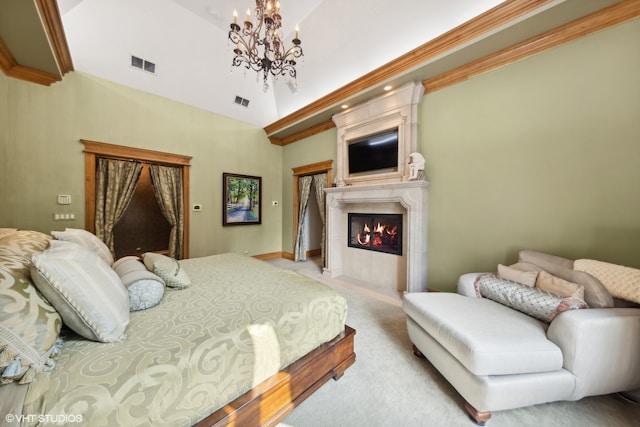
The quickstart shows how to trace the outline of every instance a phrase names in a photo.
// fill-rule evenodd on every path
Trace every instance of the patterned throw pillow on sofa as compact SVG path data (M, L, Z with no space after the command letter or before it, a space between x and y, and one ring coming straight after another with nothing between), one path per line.
M533 317L544 322L549 323L560 313L568 310L588 308L587 304L580 299L568 297L561 297L542 290L512 281L501 278L493 274L485 274L478 276L474 284L477 296L487 298Z

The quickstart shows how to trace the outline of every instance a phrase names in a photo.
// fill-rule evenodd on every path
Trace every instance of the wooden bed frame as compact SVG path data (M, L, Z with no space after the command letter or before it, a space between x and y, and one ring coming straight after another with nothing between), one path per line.
M345 331L329 342L325 343L276 374L196 424L197 427L212 426L235 426L239 427L250 426L274 426L288 415L302 402L330 379L338 380L355 361L354 343L355 329L345 325Z

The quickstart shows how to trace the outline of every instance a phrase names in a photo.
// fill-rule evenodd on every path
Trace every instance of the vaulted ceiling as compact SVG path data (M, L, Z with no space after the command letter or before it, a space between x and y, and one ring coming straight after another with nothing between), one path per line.
M327 127L331 117L345 104L354 105L381 93L384 85L398 86L409 81L432 81L452 71L537 37L542 40L549 31L613 5L634 3L636 17L639 2L635 0L351 0L280 0L285 39L289 44L295 28L299 24L304 56L298 67L296 84L281 78L265 92L255 72L232 67L233 47L228 41L228 31L234 8L242 18L245 10L254 6L253 0L6 0L0 2L0 66L7 75L49 85L73 69L263 127L273 141L286 141L310 128ZM155 74L131 66L131 55L155 63ZM249 100L249 107L243 107L233 103L236 95Z

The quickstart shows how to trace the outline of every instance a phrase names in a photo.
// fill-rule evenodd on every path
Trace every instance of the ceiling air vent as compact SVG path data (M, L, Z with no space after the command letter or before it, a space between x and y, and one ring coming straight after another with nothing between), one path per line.
M248 107L250 101L249 100L236 95L234 101L234 103L240 105L244 107Z
M131 57L131 66L138 69L145 71L152 74L156 74L155 73L156 64L141 58L140 58L133 55Z

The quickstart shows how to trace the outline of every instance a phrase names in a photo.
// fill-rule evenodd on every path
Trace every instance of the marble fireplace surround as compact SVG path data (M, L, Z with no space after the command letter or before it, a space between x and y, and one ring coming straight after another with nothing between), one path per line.
M323 274L336 278L346 275L353 278L353 271L361 271L355 279L364 282L386 281L377 285L389 285L399 291L416 292L425 291L427 287L427 247L428 195L429 183L425 181L410 181L397 183L326 188L327 224L327 240L326 263ZM347 213L354 211L361 212L363 207L368 207L367 213L396 213L400 212L404 214L403 223L404 233L402 262L397 255L371 252L348 247L348 234ZM391 272L391 277L386 276L384 272ZM361 261L365 255L369 261Z
M326 188L326 266L323 273L333 278L342 277L387 290L415 292L425 291L427 287L427 247L428 195L429 183L423 180L410 180L409 155L417 149L418 106L423 97L424 88L421 82L412 82L332 117L337 129L337 164L335 187ZM348 212L365 213L403 213L403 247L401 256L348 247ZM398 130L398 167L391 171L350 175L348 167L348 146L351 140L395 128Z

